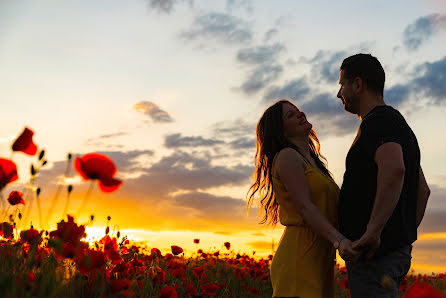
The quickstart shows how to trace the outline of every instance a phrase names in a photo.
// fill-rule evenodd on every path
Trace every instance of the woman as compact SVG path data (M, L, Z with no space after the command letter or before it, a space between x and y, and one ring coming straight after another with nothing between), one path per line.
M271 279L273 287L273 297L334 297L334 264L336 248L344 259L355 261L359 254L351 248L351 242L337 231L337 213L339 189L323 161L324 159L320 154L320 145L315 132L303 113L288 100L280 100L266 110L257 125L257 135L256 168L253 175L254 182L248 193L248 209L255 197L260 196L263 215L261 223L276 224L279 220L282 225L286 226L279 245L271 265Z

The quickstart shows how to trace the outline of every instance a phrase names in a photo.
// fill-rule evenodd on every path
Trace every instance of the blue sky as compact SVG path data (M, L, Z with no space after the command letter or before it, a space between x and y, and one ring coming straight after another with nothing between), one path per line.
M303 109L320 137L322 149L338 184L342 184L345 156L360 122L352 115L345 113L336 95L339 65L345 57L358 52L371 53L380 60L386 71L385 100L401 111L416 134L422 151L422 166L433 191L421 232L425 238L417 243L420 268L446 269L446 260L433 253L446 248L446 232L443 227L446 210L446 143L441 131L444 125L446 73L446 5L440 1L310 1L261 1L239 0L215 1L157 1L153 0L111 1L0 1L0 116L4 123L0 129L0 156L9 157L10 144L25 125L34 129L36 143L48 150L49 168L41 173L38 183L46 186L49 194L63 171L66 153L104 152L115 160L124 185L118 192L107 196L98 193L90 207L100 214L113 213L122 227L161 231L182 231L186 224L190 232L217 232L238 237L241 233L256 234L250 242L267 248L272 238L279 240L281 228L271 231L256 225L255 211L246 219L243 201L253 168L255 125L264 109L279 97L289 98ZM17 185L26 181L29 158L18 155L14 157L22 178ZM74 204L82 197L84 184L75 179ZM241 247L256 248L238 240ZM147 220L147 212L156 213L151 220Z

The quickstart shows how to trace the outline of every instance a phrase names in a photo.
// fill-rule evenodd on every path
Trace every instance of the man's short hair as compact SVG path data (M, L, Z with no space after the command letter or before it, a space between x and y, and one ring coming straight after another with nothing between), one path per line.
M340 68L340 71L344 70L344 78L348 79L351 82L354 78L358 77L362 79L365 83L368 90L381 95L382 97L384 92L385 74L384 70L377 58L369 54L360 53L344 59Z

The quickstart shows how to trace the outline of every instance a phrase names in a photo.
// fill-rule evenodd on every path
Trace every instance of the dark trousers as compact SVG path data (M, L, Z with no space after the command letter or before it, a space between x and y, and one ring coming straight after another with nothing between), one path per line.
M411 256L412 246L410 245L399 249L382 256L374 257L369 260L363 260L353 264L346 263L350 290L350 294L352 298L381 297L398 297L398 289L401 282L404 278L409 270L411 263Z

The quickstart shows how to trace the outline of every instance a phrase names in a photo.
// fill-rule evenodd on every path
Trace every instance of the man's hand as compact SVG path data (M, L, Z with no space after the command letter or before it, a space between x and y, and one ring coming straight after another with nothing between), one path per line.
M369 230L367 230L360 239L355 241L352 246L352 249L366 252L366 256L365 254L366 259L371 259L374 255L376 251L379 247L381 242L380 235L380 233L376 233L372 232Z
M340 242L339 246L338 251L339 249L339 254L343 259L345 261L351 263L355 263L361 254L361 250L356 250L352 248L352 242L348 239L344 239Z

